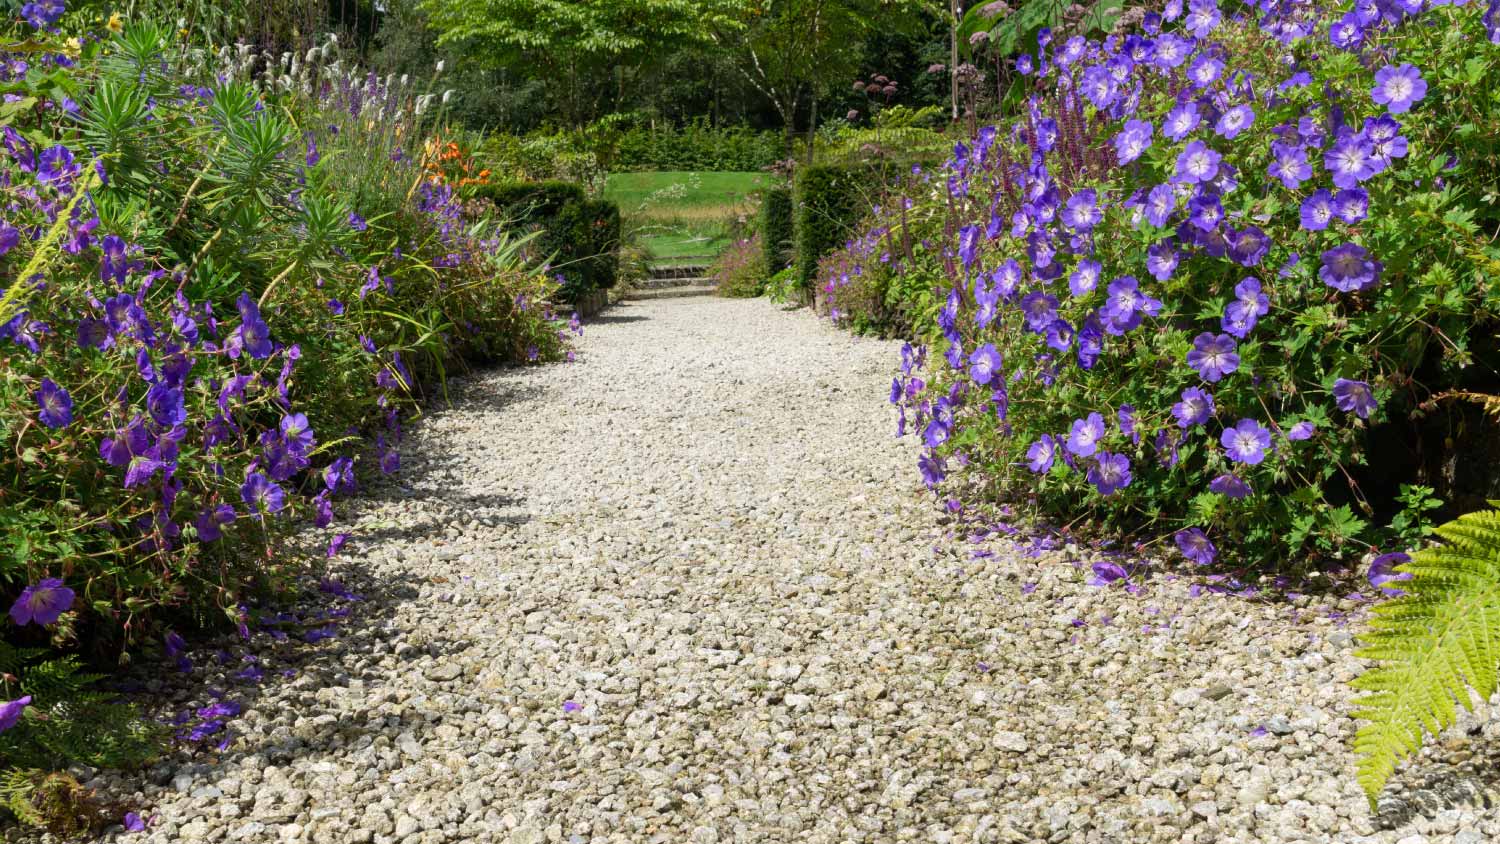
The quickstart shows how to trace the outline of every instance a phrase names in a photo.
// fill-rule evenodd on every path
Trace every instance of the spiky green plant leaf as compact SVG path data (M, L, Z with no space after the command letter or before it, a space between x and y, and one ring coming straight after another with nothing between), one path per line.
M1353 744L1358 757L1358 779L1374 807L1379 792L1401 761L1417 751L1427 734L1436 735L1456 721L1458 705L1472 710L1471 690L1487 700L1495 692L1500 652L1500 509L1467 514L1435 530L1446 544L1417 552L1411 561L1396 570L1411 574L1411 579L1400 583L1405 595L1375 607L1359 656L1378 663L1353 682L1354 687L1367 693L1357 700L1355 717L1368 722L1358 730Z

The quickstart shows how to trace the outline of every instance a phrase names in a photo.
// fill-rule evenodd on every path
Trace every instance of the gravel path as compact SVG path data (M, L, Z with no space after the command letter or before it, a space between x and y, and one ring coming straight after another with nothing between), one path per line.
M805 313L784 313L764 301L686 299L623 304L589 327L576 365L494 371L461 384L454 405L413 430L400 483L361 501L343 583L363 596L346 619L327 618L339 635L313 645L257 637L249 648L268 676L260 685L234 681L242 656L199 654L196 675L152 680L180 707L209 705L209 688L242 705L224 752L181 753L134 780L100 776L92 784L148 808L156 825L119 841L456 842L1049 842L1500 841L1500 820L1481 803L1495 778L1500 729L1435 745L1373 818L1353 782L1345 681L1357 667L1339 608L1192 595L1188 582L1156 576L1136 591L1085 585L1089 555L1032 541L961 536L916 485L911 446L895 440L885 398L897 346L843 335Z

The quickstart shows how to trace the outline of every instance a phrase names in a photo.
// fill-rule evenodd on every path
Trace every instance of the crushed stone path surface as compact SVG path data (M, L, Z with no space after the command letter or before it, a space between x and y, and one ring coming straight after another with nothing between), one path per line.
M95 775L89 784L142 809L154 826L113 840L360 843L725 842L1479 842L1500 840L1500 821L1482 803L1495 778L1500 732L1480 721L1438 743L1394 785L1380 814L1372 816L1353 781L1346 681L1357 669L1344 604L1258 602L1216 595L1191 596L1187 579L1136 578L1141 590L1087 586L1089 553L1003 533L972 539L917 484L914 444L896 440L886 396L899 344L851 337L808 315L761 302L702 298L624 303L589 326L576 364L483 372L456 386L453 404L412 427L400 480L357 502L350 549L338 564L344 584L364 600L329 604L351 614L322 618L337 635L315 644L254 639L196 653L193 676L157 672L153 687L180 709L209 706L214 692L242 706L224 750L181 751L144 773ZM267 675L260 684L239 681L247 647Z

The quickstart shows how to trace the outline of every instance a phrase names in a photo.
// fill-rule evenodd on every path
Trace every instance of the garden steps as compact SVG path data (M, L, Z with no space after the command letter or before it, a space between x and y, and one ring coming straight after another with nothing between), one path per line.
M706 263L678 263L666 266L660 265L653 267L651 278L637 282L633 290L627 295L627 299L656 299L712 295L717 291L716 281L707 275L710 268Z
M717 285L694 284L655 288L656 289L638 287L630 292L626 298L630 300L640 300L708 296L717 295Z

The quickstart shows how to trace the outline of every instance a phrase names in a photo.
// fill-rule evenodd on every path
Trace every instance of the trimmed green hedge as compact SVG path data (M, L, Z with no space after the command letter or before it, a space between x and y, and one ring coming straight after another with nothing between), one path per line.
M766 190L762 201L760 225L765 267L768 273L773 274L786 267L789 262L788 258L793 248L794 230L792 190L784 187L773 187Z
M866 167L816 166L799 172L795 186L795 261L796 277L804 290L809 290L817 275L818 261L846 243L856 224L871 210L866 196L879 181Z
M581 186L570 182L546 181L533 183L505 183L481 186L475 192L475 197L493 203L502 217L526 227L536 226L542 232L536 241L536 248L542 255L553 255L557 270L566 280L562 296L570 299L583 292L612 287L617 281L621 226L620 211L615 203L604 200L590 200Z
M684 126L655 129L643 127L631 129L620 135L612 153L610 169L616 172L641 171L749 171L762 170L787 156L784 134L776 131L757 131L744 127L711 127L705 119L698 119Z
M597 199L584 201L580 207L589 232L588 244L590 275L595 287L606 289L613 287L617 282L619 271L619 255L622 239L622 225L621 212L617 203L608 200Z

